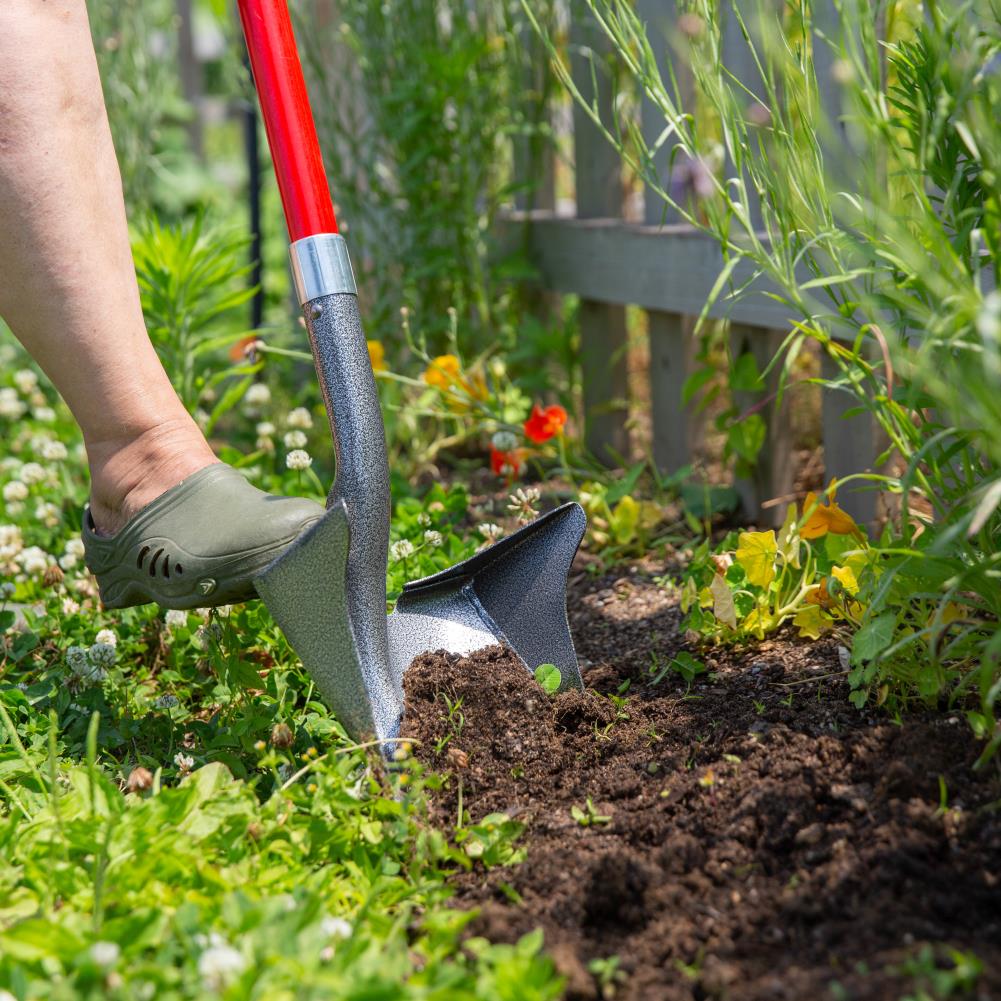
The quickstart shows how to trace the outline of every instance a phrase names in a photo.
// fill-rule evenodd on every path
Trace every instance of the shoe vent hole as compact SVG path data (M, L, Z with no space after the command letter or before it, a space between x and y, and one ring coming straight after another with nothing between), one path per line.
M170 579L170 568L169 563L170 559L169 554L165 555L161 565L162 572L165 579Z
M183 567L178 562L175 567L175 571L178 575L183 574Z
M157 562L164 551L162 548L157 550L152 559L149 566L149 576L154 577L156 573Z
M138 556L137 561L137 568L142 570L144 561L146 556L150 550L151 546L144 546L141 550Z

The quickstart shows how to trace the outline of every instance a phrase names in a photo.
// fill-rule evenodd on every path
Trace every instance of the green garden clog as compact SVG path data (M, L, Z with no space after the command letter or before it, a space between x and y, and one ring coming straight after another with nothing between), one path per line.
M98 535L88 508L84 512L82 535L87 565L96 576L103 605L111 610L154 601L165 608L182 609L228 604L256 597L252 578L325 513L323 506L302 498L269 495L255 488L234 468L218 462L198 471L150 503L113 536Z

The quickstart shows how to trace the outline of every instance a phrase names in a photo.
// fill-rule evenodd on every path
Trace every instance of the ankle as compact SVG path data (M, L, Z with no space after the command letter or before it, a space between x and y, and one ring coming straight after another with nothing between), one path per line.
M92 481L90 507L94 524L102 534L114 534L145 506L190 475L218 461L196 424L188 415L119 437L86 441Z

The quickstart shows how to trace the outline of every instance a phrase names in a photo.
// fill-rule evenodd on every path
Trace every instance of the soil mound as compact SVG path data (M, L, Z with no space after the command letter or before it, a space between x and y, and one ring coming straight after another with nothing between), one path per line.
M432 804L437 823L454 824L460 775L464 804L474 820L499 810L526 822L527 861L516 868L468 873L458 879L458 902L481 909L472 932L507 942L540 925L554 959L568 978L567 997L633 999L897 999L920 987L930 991L932 971L951 967L947 947L974 953L985 968L972 991L953 986L951 997L1001 998L1001 786L996 768L972 772L979 749L961 720L939 713L908 717L900 725L859 713L848 704L836 644L781 641L706 658L708 673L689 686L674 674L652 681L679 646L676 611L638 578L578 588L572 619L590 690L548 697L511 652L497 646L468 657L424 654L408 671L405 735L420 738L419 756L449 779ZM595 974L589 963L618 956L618 973L607 964Z

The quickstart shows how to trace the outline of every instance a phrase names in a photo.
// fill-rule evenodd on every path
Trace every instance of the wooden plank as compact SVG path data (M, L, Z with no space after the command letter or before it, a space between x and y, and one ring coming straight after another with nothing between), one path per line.
M649 368L653 459L663 473L673 473L691 463L693 447L701 432L701 422L693 406L682 404L682 390L691 370L697 344L694 336L695 318L671 311L648 310ZM693 74L680 58L672 58L670 47L677 20L677 12L673 5L665 5L662 0L637 0L637 14L646 24L648 37L666 88L671 89L672 64L682 109L693 110L695 95ZM673 142L664 142L654 153L652 165L661 186L668 192L677 187L678 174L689 169L683 153L672 158ZM652 185L647 185L644 192L644 222L650 226L679 222L678 213L668 207ZM653 147L666 126L662 111L644 94L641 109L641 130L647 145Z
M593 296L584 287L579 312L586 445L599 460L615 463L617 455L628 455L627 408L621 405L628 397L626 354L627 332L624 306ZM622 211L621 162L618 154L582 107L574 105L574 138L577 214L580 219L618 217ZM571 5L571 71L584 100L595 108L605 123L612 120L613 85L604 59L611 46L581 0L575 0ZM629 301L618 298L616 303Z
M529 253L542 285L550 290L586 296L592 300L614 304L634 304L646 309L696 315L701 312L725 264L717 240L684 224L647 226L606 219L581 220L546 212L530 214ZM787 326L797 312L763 294L780 292L777 286L759 279L739 299L720 298L709 311L710 316L765 326ZM511 213L498 219L496 234L502 251L522 237L525 214ZM735 268L733 281L738 288L753 277L752 266L745 262ZM822 303L813 304L822 312Z
M736 479L735 485L740 497L744 513L761 525L779 527L785 512L785 498L791 498L794 477L793 433L790 418L791 412L789 394L785 393L778 399L780 373L777 365L765 378L765 387L762 393L734 393L734 403L743 414L753 410L765 421L766 437L753 472L749 477ZM781 331L732 322L730 330L731 351L735 359L746 353L753 355L759 371L763 372L779 350L784 336Z

